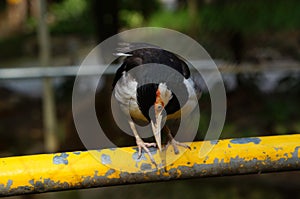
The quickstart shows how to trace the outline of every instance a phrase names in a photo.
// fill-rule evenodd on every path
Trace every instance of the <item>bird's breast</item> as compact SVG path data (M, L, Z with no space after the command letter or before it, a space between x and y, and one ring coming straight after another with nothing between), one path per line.
M118 82L117 83L114 90L114 95L120 106L123 112L127 115L137 120L148 121L141 111L138 104L137 99L137 86L138 84L134 78L129 74L124 72L122 76Z

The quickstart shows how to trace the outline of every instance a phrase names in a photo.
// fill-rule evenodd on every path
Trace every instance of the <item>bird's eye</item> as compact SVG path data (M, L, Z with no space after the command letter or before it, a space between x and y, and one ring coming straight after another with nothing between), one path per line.
M162 110L163 106L162 108L162 105L157 105L157 110L160 110L158 111Z

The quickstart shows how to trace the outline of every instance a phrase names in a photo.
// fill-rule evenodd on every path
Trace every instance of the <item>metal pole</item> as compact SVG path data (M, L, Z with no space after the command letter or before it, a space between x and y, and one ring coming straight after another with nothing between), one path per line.
M136 147L115 148L80 152L71 152L2 158L0 158L0 196L18 195L29 193L37 193L64 190L127 184L190 178L194 178L243 174L300 170L300 134L292 135L261 137L242 138L211 141L197 142L192 143L191 150L180 149L179 155L175 155L170 146L164 155L154 148L151 149L155 161L160 165L163 160L167 163L157 169L151 162L147 154L143 154L139 160ZM202 146L212 147L211 151L205 155L200 154Z
M39 78L50 77L54 78L57 77L76 76L80 67L77 65L72 65L68 66L64 66L54 67L49 66L37 67L26 67L10 68L12 67L4 68L0 68L0 80L13 79L20 79ZM219 61L217 63L218 67L219 65L218 70L223 74L253 73L281 72L288 73L294 72L299 73L300 69L300 63L285 63L261 64L257 65L249 64L235 65ZM194 69L205 72L216 71L212 66L213 63L211 61L195 60L190 62L193 65L192 72L194 72ZM94 66L90 66L80 73L83 75L95 75L95 71L102 67L108 67L105 65L96 65ZM110 64L108 68L104 72L105 75L113 75L116 71L120 64Z
M55 132L57 132L56 115L56 109L55 104L54 93L52 83L52 79L48 77L44 78L43 107L43 117L45 137L45 152L53 152L57 151L58 147L58 141ZM40 52L39 56L40 58L41 66L50 66L50 50L51 50L49 38L49 34L47 26L47 0L40 0L36 2L40 5L39 6L38 34L38 41L40 49L39 52Z

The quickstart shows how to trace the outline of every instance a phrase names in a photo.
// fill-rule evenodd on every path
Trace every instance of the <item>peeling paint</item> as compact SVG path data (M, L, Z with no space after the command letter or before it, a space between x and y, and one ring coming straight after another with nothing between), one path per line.
M84 178L84 182L85 180L87 184L93 179L98 180L108 180L110 175L111 175L116 172L114 169L111 169L107 171L104 176L98 175L99 171L96 170L92 178L90 177L92 176L87 176Z
M173 168L168 171L168 175L170 179L171 176L174 176L179 177L181 174L181 169L182 171L184 167L181 167L178 169ZM180 170L180 174L179 172Z
M157 154L157 150L158 151L156 147L150 147L148 148L151 154L153 155ZM133 147L133 148L137 153L138 151L138 147ZM148 154L144 152L144 150L142 150L142 155L144 154Z
M188 150L174 161L162 168L156 169L147 156L147 153L143 153L142 157L138 160L138 154L136 148L131 147L119 149L104 149L99 152L96 150L91 151L97 158L90 155L88 151L79 153L69 152L58 154L44 154L27 156L4 158L0 158L0 196L18 195L28 193L37 193L63 190L127 184L170 180L177 179L205 177L233 175L256 173L275 172L291 170L300 170L300 135L288 135L286 136L277 136L246 139L232 139L222 140L211 150L209 154L203 157L198 157L199 151L195 150ZM154 147L152 151L153 157L158 163L162 158ZM200 149L204 142L193 142L192 148L196 147ZM168 151L166 155L169 159L173 156L178 157ZM108 164L114 165L114 169L106 165ZM55 164L65 164L61 166L53 165L52 162ZM211 141L206 141L209 145ZM129 152L124 154L124 150ZM240 145L249 143L249 145Z
M116 172L115 169L111 169L107 171L105 175L105 177L107 177Z
M140 157L139 158L138 152L134 152L132 156L132 159L137 162L139 162L143 160L147 160L146 156L145 158L145 153L142 153Z
M295 149L293 153L292 154L293 159L294 158L298 158L299 160L299 150L300 146L296 146L298 147L295 147Z
M12 187L13 182L14 181L10 179L7 181L6 188L6 189L10 189L11 185Z
M31 185L34 185L34 179L32 179L28 181Z
M147 163L142 163L141 167L139 168L143 171L150 170L152 169L152 165Z
M1 192L8 192L10 190L13 183L13 180L9 179L8 181L7 179L6 185L4 184L0 184L0 195L1 197Z
M203 159L204 164L209 158L209 156L206 156L204 160Z
M64 164L67 165L68 163L67 157L69 156L69 155L65 153L61 153L61 155L55 155L53 158L53 164L58 164L56 165L60 164Z
M111 157L110 156L106 154L102 154L101 156L101 160L102 164L111 164L112 160L111 162Z
M216 164L220 163L219 162L219 159L217 158L215 158L213 163Z
M214 145L218 144L219 140L212 140L209 142L213 145Z
M56 182L53 180L49 178L45 178L45 179L38 180L36 181L33 179L32 178L29 182L33 187L36 193L37 192L41 192L50 191L54 189L55 188L59 187L61 189L66 189L70 188L70 187L69 183L65 182L57 181Z
M279 151L279 150L283 150L283 148L281 147L274 147L274 150Z
M243 138L231 139L230 142L234 144L245 144L253 142L254 144L258 144L262 141L261 140L260 138L253 137L251 138Z
M81 151L76 151L74 152L73 153L73 154L78 155L82 154L81 153Z

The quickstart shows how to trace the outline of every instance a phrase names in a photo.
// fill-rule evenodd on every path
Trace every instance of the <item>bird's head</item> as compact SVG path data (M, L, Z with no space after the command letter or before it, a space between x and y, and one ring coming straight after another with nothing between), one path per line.
M153 133L157 144L159 149L160 151L161 149L161 132L162 114L164 109L171 99L172 97L172 92L170 91L165 83L160 83L156 91L156 99L154 105L155 117L155 121L153 120L151 120L151 124Z

